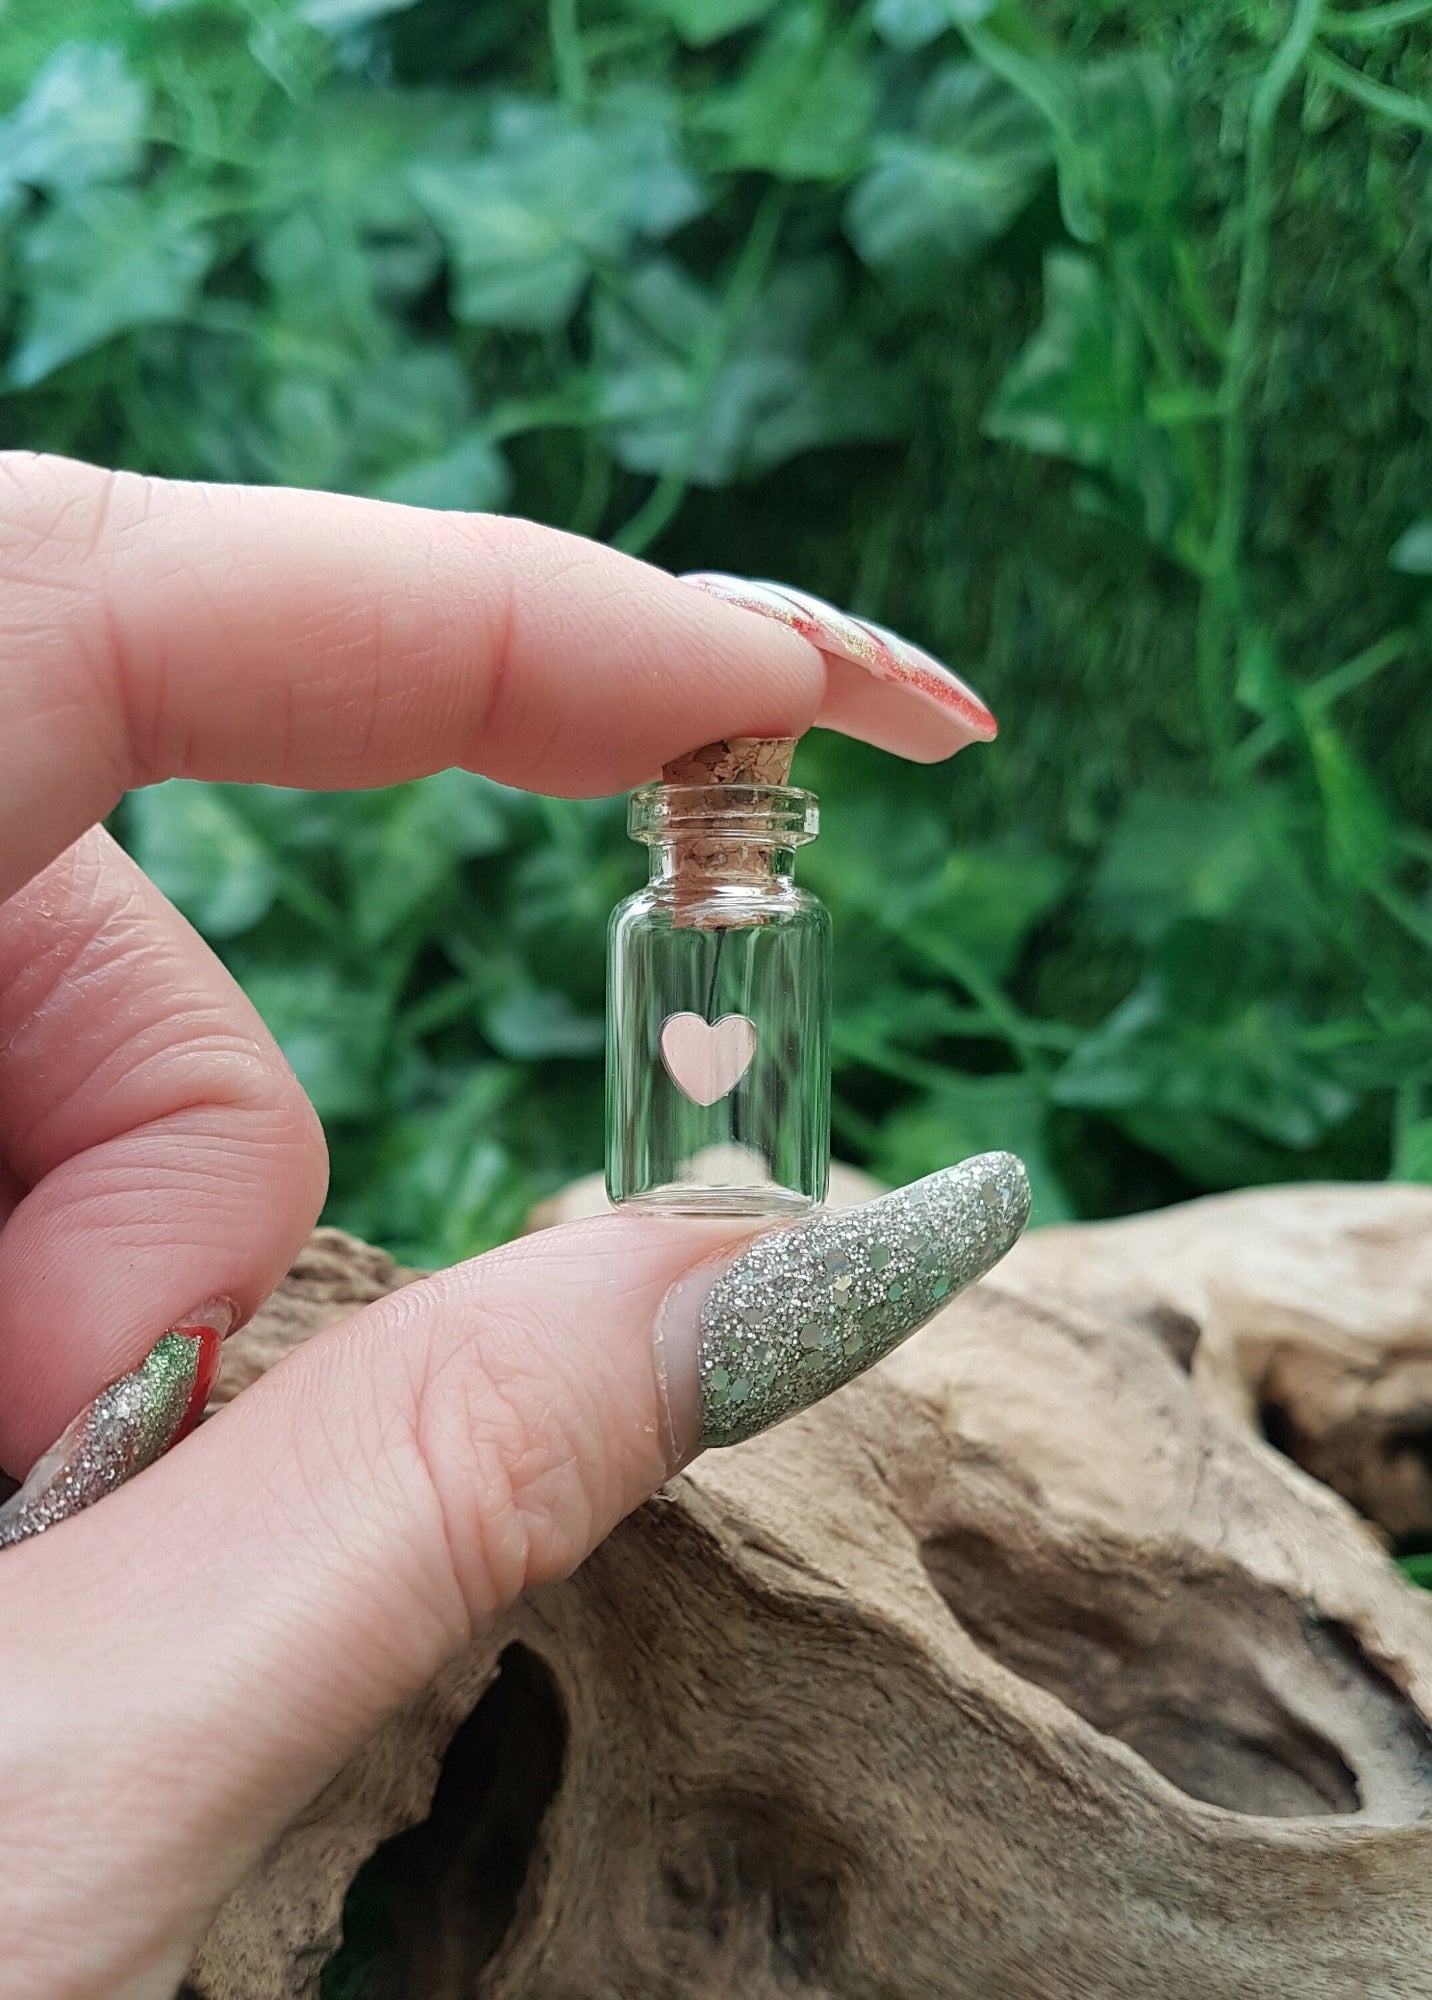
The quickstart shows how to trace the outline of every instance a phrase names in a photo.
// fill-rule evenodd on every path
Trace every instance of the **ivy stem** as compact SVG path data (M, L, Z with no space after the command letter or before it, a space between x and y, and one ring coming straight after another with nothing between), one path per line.
M1198 686L1206 736L1218 776L1224 776L1232 749L1232 700L1226 677L1230 642L1242 596L1241 561L1246 530L1251 444L1249 406L1270 266L1273 195L1271 160L1275 122L1280 108L1315 40L1324 0L1297 0L1291 24L1254 91L1247 124L1241 268L1220 393L1223 410L1217 505L1210 541L1196 636Z
M1375 41L1384 35L1414 24L1432 14L1432 0L1389 0L1388 4L1365 7L1351 13L1328 9L1324 15L1322 24L1325 32L1339 38L1365 42Z
M1432 132L1432 106L1401 91L1378 82L1324 49L1315 49L1310 58L1310 69L1333 88L1380 116L1397 123L1404 123L1424 132Z
M642 504L612 539L615 548L640 556L672 522L686 495L708 401L728 357L732 342L750 312L765 281L789 199L787 188L773 185L763 197L720 302L692 358L687 428L678 450Z
M574 114L581 115L586 109L588 93L588 74L576 0L548 0L548 29L558 94L563 102Z

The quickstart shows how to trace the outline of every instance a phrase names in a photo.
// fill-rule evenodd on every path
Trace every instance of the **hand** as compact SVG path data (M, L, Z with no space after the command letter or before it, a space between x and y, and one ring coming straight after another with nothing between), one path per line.
M241 990L97 824L128 787L175 775L317 787L386 784L457 762L511 783L571 794L610 792L650 776L667 757L723 735L797 735L827 702L827 663L809 638L601 548L518 521L443 515L301 493L172 485L41 458L0 454L0 598L6 646L0 738L0 1463L32 1479L0 1519L0 1785L0 1997L129 2000L172 1993L219 1900L388 1710L410 1699L497 1606L564 1571L701 1444L744 1434L810 1400L797 1369L805 1298L837 1245L855 1272L852 1325L878 1240L908 1280L897 1320L838 1366L853 1374L1003 1252L1022 1223L1027 1196L1017 1162L995 1155L859 1209L756 1238L740 1223L614 1216L547 1232L410 1287L311 1343L191 1435L221 1334L254 1310L290 1263L321 1207L327 1170L320 1126ZM718 1413L711 1385L723 1360L752 1365L756 1418ZM763 1300L770 1363L748 1354L747 1298Z

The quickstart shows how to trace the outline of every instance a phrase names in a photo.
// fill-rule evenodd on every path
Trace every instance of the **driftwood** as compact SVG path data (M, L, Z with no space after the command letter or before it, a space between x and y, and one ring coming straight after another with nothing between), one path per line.
M1415 1186L1330 1186L1279 1189L1215 1198L1113 1224L1045 1230L1026 1240L1008 1274L1044 1291L1131 1315L1191 1354L1194 1382L1222 1407L1246 1422L1394 1536L1432 1536L1432 1190Z
M1425 1426L1432 1353L1432 1191L1352 1188L1251 1193L1123 1223L1039 1235L871 1375L777 1432L699 1462L621 1527L572 1580L519 1606L375 1737L227 1903L190 1976L201 2000L315 2000L354 1878L341 1993L379 2000L776 2000L1398 2000L1432 1993L1432 1602L1401 1581L1366 1522L1260 1435L1275 1432L1390 1524L1427 1518L1424 1490L1379 1442ZM321 1231L277 1299L229 1358L227 1382L402 1277L374 1251Z

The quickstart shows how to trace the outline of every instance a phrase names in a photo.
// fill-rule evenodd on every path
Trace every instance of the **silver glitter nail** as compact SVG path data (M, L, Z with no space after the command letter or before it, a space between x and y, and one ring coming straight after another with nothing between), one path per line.
M829 1211L757 1238L714 1282L700 1317L699 1361L702 1448L725 1446L748 1438L823 1398L903 1341L963 1288L991 1269L1016 1241L1029 1216L1029 1183L1022 1163L1009 1153L983 1154L851 1210Z
M0 1549L26 1539L86 1508L155 1461L173 1440L185 1415L198 1368L199 1344L185 1332L172 1331L162 1336L139 1367L106 1389L74 1419L56 1443L35 1464L22 1487L0 1509Z

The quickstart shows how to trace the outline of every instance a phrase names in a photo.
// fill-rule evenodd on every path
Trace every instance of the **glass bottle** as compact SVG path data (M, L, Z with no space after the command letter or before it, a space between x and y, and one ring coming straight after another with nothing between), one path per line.
M829 1162L830 927L825 906L794 882L794 852L818 830L818 802L812 793L780 784L658 784L633 794L628 831L650 849L650 883L616 909L611 920L607 1012L607 1185L611 1201L666 1212L761 1216L795 1213L825 1199Z

